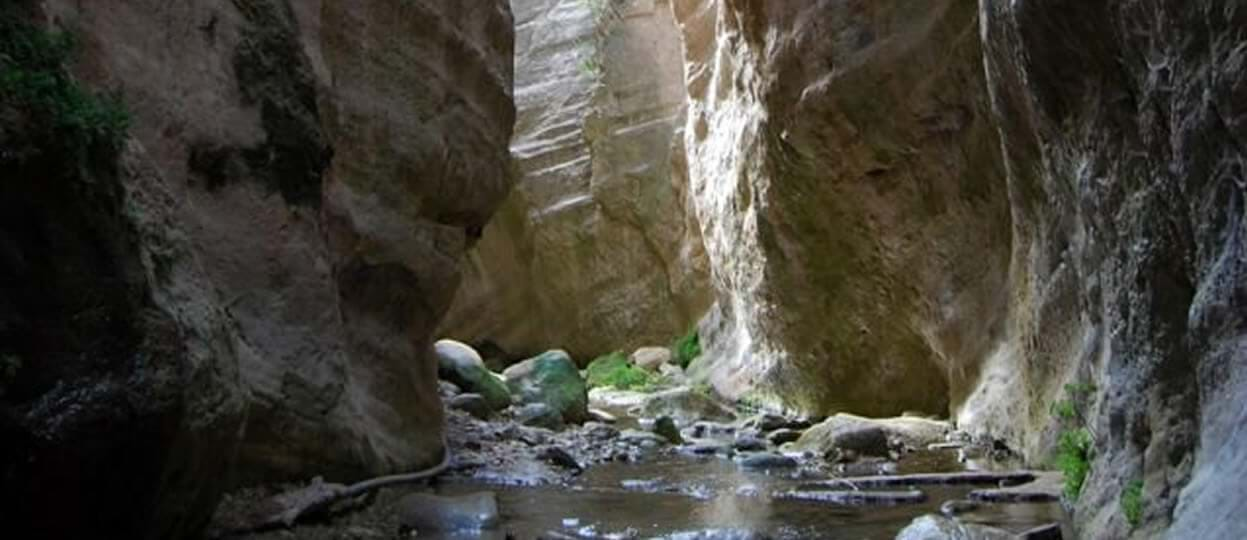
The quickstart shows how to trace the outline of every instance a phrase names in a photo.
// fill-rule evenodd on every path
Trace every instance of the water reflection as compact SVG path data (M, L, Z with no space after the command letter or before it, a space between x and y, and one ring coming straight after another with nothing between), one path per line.
M728 458L663 455L644 463L614 463L592 468L569 487L505 487L476 484L446 484L439 489L448 495L489 489L497 492L505 529L520 539L547 538L563 539L600 538L674 538L891 539L917 516L938 512L943 501L964 499L974 486L944 486L922 487L929 497L925 503L887 507L847 507L814 502L773 499L770 494L794 488L823 473L809 468L772 474L741 470ZM986 505L960 518L1016 531L1062 519L1057 504L1028 504L1020 505ZM901 460L901 473L959 470L955 456L917 454ZM501 530L496 535L471 538L505 538Z

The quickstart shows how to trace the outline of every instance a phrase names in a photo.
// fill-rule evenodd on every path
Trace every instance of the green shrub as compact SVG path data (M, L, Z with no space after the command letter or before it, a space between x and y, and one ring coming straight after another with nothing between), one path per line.
M694 360L700 356L702 351L700 343L700 338L695 328L687 334L676 341L672 347L675 359L678 365L682 368L687 368Z
M1143 482L1140 480L1135 480L1128 484L1126 488L1122 493L1120 499L1120 503L1122 511L1128 523L1133 527L1137 527L1141 521L1145 503L1143 496Z
M1090 471L1090 464L1093 448L1093 438L1090 432L1085 427L1062 432L1059 439L1055 463L1056 467L1062 472L1064 481L1064 494L1072 501L1076 501L1082 489L1083 484Z
M586 382L590 388L603 387L611 387L623 390L638 388L643 388L655 383L653 375L643 369L637 367L630 363L627 357L620 352L614 352L593 360L586 369Z
M1071 400L1060 400L1051 404L1050 412L1053 416L1061 420L1072 420L1076 418L1077 414L1074 402Z
M0 8L0 106L22 112L26 119L22 125L29 140L23 142L26 147L15 151L4 159L22 159L22 153L41 153L69 164L82 166L93 157L114 157L129 127L130 117L118 97L98 95L88 91L71 76L65 68L76 49L75 39L69 33L44 30L31 25L13 3Z

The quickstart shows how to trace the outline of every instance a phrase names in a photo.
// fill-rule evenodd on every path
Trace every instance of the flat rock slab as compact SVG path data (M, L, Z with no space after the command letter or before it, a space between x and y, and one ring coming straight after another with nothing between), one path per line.
M745 455L738 460L738 464L740 468L748 470L760 470L789 469L799 467L798 461L792 457L771 453L761 452Z
M809 485L828 486L849 486L858 488L925 485L1018 485L1033 482L1043 474L1050 474L1025 471L1013 472L971 472L949 473L929 473L897 475L846 477L819 482Z
M778 493L774 496L781 499L812 501L841 505L854 506L893 506L907 504L919 504L927 501L927 494L917 490L899 491L829 490L806 491L802 490L791 490Z
M1039 503L1056 502L1060 500L1063 489L1063 479L1059 472L1044 471L1036 474L1036 478L1030 482L1008 487L975 490L968 495L971 500L982 502L1001 503Z
M401 525L419 531L472 531L494 528L500 521L495 493L489 492L481 492L460 496L444 496L422 493L413 493L400 498L395 507Z
M1060 524L1056 523L1049 524L1029 529L1018 534L1019 540L1063 540L1063 534Z

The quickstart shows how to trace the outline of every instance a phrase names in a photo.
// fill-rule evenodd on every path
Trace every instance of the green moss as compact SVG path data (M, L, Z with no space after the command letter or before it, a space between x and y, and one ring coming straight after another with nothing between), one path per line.
M1143 484L1142 480L1135 480L1128 484L1126 488L1122 493L1120 499L1120 503L1121 509L1128 523L1133 527L1137 527L1141 521L1145 503L1143 495Z
M687 334L678 339L672 346L675 361L682 368L687 369L690 364L701 355L702 351L700 343L700 338L695 328Z
M0 108L20 112L19 129L7 134L6 149L0 156L0 161L19 163L40 157L54 159L72 170L93 163L113 163L130 124L130 118L118 97L94 94L86 89L65 69L77 47L74 36L65 32L47 31L30 24L18 5L10 3L0 8Z
M1083 427L1062 432L1059 439L1055 463L1056 468L1062 472L1064 480L1064 495L1075 502L1080 494L1085 480L1091 469L1090 462L1092 455L1093 438L1090 432Z
M656 383L655 377L648 372L631 364L621 352L614 352L593 360L586 369L586 382L590 388L603 387L611 387L623 390L648 387Z

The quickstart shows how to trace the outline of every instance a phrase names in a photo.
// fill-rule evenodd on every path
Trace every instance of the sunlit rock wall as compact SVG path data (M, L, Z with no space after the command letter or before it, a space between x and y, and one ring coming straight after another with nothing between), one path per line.
M977 375L977 362L999 338L1005 311L1010 232L1007 193L982 70L975 7L972 2L769 2L681 0L675 4L686 47L686 80L691 103L686 131L691 190L709 254L719 304L702 326L708 354L695 370L730 396L752 391L754 397L813 412L851 411L886 415L909 410L943 413L962 401Z
M519 178L517 187L471 252L465 282L442 329L443 335L478 344L489 341L514 357L562 347L583 363L598 354L656 344L665 345L691 328L710 302L706 262L698 230L687 209L679 144L672 143L683 122L682 55L670 4L663 0L619 0L597 4L580 0L513 0L517 21L517 99L519 117L512 149Z

